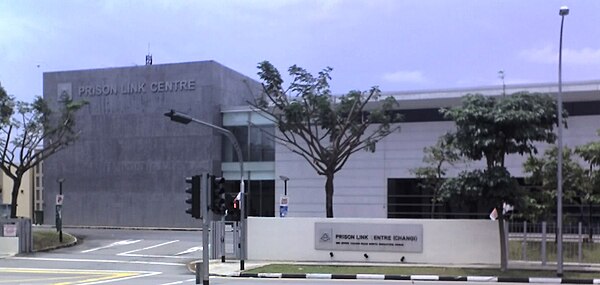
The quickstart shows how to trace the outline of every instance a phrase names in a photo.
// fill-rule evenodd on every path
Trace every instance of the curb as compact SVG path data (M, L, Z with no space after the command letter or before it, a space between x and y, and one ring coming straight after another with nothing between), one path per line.
M600 279L585 279L553 278L517 277L478 276L449 276L427 275L394 275L372 274L319 274L315 273L309 274L262 273L233 273L224 275L214 274L209 274L212 276L250 278L269 278L273 279L278 278L301 279L336 279L375 280L391 280L414 281L450 281L473 282L493 282L516 283L533 283L556 284L600 284Z

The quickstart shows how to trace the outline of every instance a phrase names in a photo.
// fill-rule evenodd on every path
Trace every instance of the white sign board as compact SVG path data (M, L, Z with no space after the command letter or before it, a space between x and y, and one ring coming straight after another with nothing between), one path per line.
M287 196L282 196L280 200L280 217L286 217L288 213L288 203L289 201Z
M62 195L58 194L57 196L56 194L56 205L63 205L64 195Z
M420 224L383 224L361 223L315 223L315 249L320 250L364 251L382 251L405 252L423 252L423 226Z
M16 237L17 235L17 225L13 224L4 224L3 227L3 236L6 237Z

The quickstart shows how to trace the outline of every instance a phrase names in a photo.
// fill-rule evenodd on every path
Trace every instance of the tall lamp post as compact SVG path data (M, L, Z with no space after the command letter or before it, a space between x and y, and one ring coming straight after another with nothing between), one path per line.
M173 121L184 124L189 124L191 121L214 129L224 135L229 139L235 150L239 160L240 168L240 210L241 214L240 223L241 238L240 243L241 250L240 257L240 270L244 270L245 268L244 262L247 254L247 244L246 215L246 207L245 202L246 198L244 186L244 180L243 159L240 146L232 132L228 130L194 118L187 114L173 110L171 110L163 115L168 117Z
M280 179L284 181L284 196L287 196L287 183L289 179L289 177L281 175L280 174Z
M559 45L558 74L558 86L557 103L558 131L557 138L558 140L557 145L558 149L557 156L557 214L557 227L556 231L557 239L557 276L561 277L563 274L563 244L562 240L563 232L563 211L562 207L563 191L562 163L563 157L563 141L562 143L563 120L562 111L563 113L562 100L562 43L564 19L569 13L569 8L566 6L562 6L559 11L561 18L560 36Z

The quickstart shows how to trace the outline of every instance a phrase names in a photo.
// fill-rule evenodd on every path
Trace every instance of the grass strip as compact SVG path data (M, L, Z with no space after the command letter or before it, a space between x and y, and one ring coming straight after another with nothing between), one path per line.
M399 266L354 266L332 265L315 265L293 264L272 264L246 271L243 273L262 273L307 274L311 273L334 274L374 274L397 275L427 275L450 276L487 276L510 277L522 278L535 277L556 277L556 272L552 270L538 270L510 269L505 272L492 268L475 268L453 267L421 267ZM586 279L600 278L600 272L569 272L565 271L563 278Z
M59 233L54 230L34 230L33 233L33 251L42 251L58 247L59 246L71 244L76 241L75 237L67 233L63 232L63 241L61 244L59 241Z

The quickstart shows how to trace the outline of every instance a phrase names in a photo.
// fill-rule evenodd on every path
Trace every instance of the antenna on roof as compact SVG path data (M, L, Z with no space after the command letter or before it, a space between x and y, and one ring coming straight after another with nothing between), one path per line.
M145 60L146 58L146 65L152 65L152 54L150 52L150 45L148 42L148 55L147 53Z
M505 75L504 70L500 70L499 72L498 70L499 77L502 81L502 88L503 86L502 96L505 96L506 95L505 88L506 88L505 83Z

